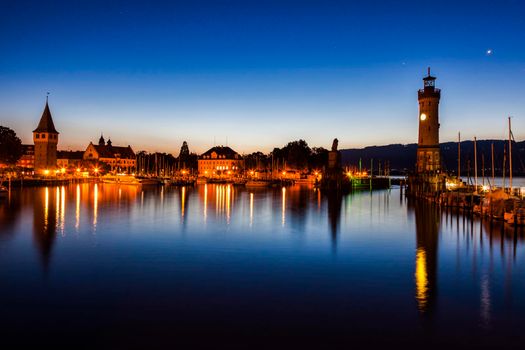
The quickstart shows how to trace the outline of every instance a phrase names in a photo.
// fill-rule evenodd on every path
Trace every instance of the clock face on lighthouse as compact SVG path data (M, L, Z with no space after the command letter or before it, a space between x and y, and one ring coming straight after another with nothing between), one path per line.
M424 113L423 112L420 116L420 120L423 121L425 121L427 119L427 115Z

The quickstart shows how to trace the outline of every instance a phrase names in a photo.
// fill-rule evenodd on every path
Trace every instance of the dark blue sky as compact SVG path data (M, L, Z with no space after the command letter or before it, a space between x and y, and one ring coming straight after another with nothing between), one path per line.
M417 138L417 90L428 65L438 77L437 85L443 89L441 109L441 140L453 140L459 130L467 138L505 137L505 116L514 115L514 134L521 139L525 134L525 3L518 0L484 1L235 1L4 1L0 15L0 124L12 127L28 143L42 110L46 92L50 92L50 105L61 136L60 148L82 148L102 132L117 144L131 144L137 149L177 152L183 140L187 140L192 150L201 152L214 144L228 143L239 151L267 150L302 137L312 146L329 147L333 138L338 137L342 147L415 142Z

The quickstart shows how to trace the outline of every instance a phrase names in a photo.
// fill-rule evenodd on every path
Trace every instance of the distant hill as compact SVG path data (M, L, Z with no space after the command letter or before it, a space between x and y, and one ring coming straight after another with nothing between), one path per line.
M361 158L363 168L370 169L370 160L373 159L375 173L378 169L380 161L383 170L385 164L390 163L391 174L402 174L415 170L417 143L404 145L400 144L394 144L382 146L373 146L357 149L347 149L341 150L342 162L343 166L357 166ZM491 171L491 144L494 143L494 159L496 175L501 175L503 163L504 145L508 145L508 141L502 140L477 140L478 168L479 176L481 176L482 160L484 157L486 175L489 176ZM442 162L444 169L451 172L457 172L457 164L458 146L457 142L440 143ZM513 156L513 169L514 175L520 175L525 176L525 141L513 142L512 148ZM467 174L470 160L470 170L473 175L474 169L474 141L463 141L461 144L461 170L463 174Z

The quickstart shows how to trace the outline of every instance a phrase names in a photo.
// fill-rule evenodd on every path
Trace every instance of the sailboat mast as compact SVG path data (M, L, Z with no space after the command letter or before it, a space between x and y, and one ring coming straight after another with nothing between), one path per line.
M478 185L478 179L477 172L478 168L477 163L477 139L478 138L474 137L474 164L475 170L474 168L475 185L475 189L477 193Z
M503 170L502 168L503 174L502 172L503 178L502 187L504 192L506 188L505 179L506 181L505 169L506 171L506 166L507 148L505 144L504 145L504 149L503 166Z
M508 123L509 131L508 129L509 137L509 182L509 188L511 195L512 193L512 152L511 133L512 135L511 128L511 119L512 118L508 117Z
M460 172L461 166L461 141L460 132L458 132L458 167L457 176L459 181L461 181L461 170Z
M491 151L492 169L492 186L496 187L495 186L495 182L494 184L495 178L494 161L494 144L492 141L491 146Z
M485 165L484 154L482 151L482 187L484 191L485 188Z

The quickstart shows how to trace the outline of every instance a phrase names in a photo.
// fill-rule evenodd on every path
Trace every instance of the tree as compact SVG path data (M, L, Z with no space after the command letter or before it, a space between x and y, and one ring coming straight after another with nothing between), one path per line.
M245 163L245 167L248 169L266 169L268 166L268 156L263 153L259 151L244 156Z
M195 153L192 153L188 155L187 162L186 166L190 169L193 170L197 170L198 168L198 160L199 156Z
M297 169L304 169L308 167L308 160L311 154L311 150L305 140L301 140L289 142L282 150L285 154L285 158L289 167Z
M187 142L185 141L184 140L180 150L179 158L185 161L188 157L190 154L189 148Z
M181 168L185 168L189 166L190 157L190 153L188 145L186 141L183 141L183 143L181 147L178 159L180 169Z
M328 150L322 147L314 147L308 161L310 169L315 169L320 170L324 168L327 164L328 162Z
M0 163L4 163L10 165L15 165L22 155L22 143L20 139L13 130L7 127L0 126Z

